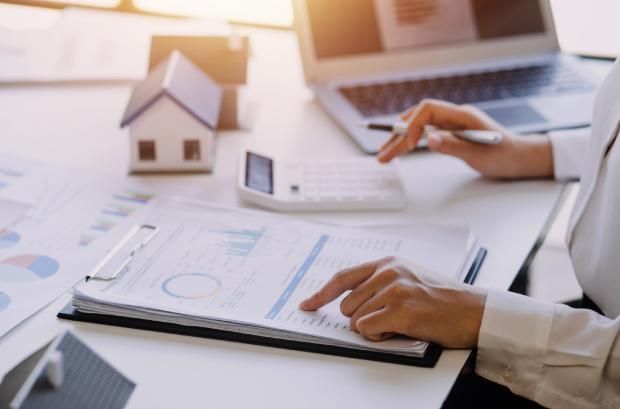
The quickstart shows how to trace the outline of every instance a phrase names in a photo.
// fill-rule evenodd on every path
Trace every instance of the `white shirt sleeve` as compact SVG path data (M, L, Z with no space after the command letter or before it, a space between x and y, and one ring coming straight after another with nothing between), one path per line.
M509 388L515 393L548 407L569 408L620 408L620 317L613 320L588 310L574 309L562 304L554 304L499 290L489 289L479 337L476 371L479 375Z
M590 132L590 128L582 128L573 130L554 131L549 133L552 147L554 166L554 175L557 180L564 180L579 179L585 162L585 153L589 142Z

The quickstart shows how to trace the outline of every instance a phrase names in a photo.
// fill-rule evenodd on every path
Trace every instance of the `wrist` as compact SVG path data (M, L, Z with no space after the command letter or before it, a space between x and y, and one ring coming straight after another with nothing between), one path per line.
M515 138L515 153L516 164L519 169L517 173L523 178L546 178L553 177L554 172L553 165L553 155L551 142L548 136L542 135L527 135L527 136Z
M470 286L469 291L472 296L471 311L471 334L470 336L472 349L477 346L483 319L487 296L487 290L479 287Z

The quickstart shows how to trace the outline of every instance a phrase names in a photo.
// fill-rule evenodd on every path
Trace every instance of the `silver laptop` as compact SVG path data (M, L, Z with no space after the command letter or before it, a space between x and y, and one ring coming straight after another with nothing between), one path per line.
M294 0L295 22L306 80L325 109L354 139L366 152L374 153L389 136L379 131L366 130L358 125L363 121L390 123L402 112L427 97L478 106L501 123L515 131L525 133L589 125L597 80L580 63L579 58L559 52L550 4L547 0Z

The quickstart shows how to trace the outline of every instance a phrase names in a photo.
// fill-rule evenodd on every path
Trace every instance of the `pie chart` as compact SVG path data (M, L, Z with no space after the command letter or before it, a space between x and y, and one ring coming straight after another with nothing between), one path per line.
M9 305L11 300L10 301L10 297L6 294L2 292L0 292L0 312L1 312L6 309Z
M35 281L47 278L58 272L60 266L58 262L50 257L39 255L22 255L6 259L0 263L0 281L22 282Z
M10 247L16 244L20 241L21 238L19 234L8 230L0 230L0 249L2 249Z
M183 299L196 299L210 297L218 293L221 286L220 280L213 276L207 274L197 273L192 273L188 274L181 274L173 276L165 280L161 286L163 292L171 297Z

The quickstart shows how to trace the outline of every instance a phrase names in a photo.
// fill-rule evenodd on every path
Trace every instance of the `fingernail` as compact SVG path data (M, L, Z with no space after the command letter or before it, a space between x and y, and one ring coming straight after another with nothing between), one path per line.
M304 310L312 307L311 303L311 299L309 298L305 300L304 300L299 304L299 308Z

